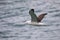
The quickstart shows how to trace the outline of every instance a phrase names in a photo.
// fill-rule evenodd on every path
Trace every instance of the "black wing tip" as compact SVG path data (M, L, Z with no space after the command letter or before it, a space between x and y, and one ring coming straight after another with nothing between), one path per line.
M30 9L30 10L34 12L34 9Z
M35 9L30 9L33 10Z
M44 14L47 15L47 13Z
M43 13L43 15L47 15L47 13Z

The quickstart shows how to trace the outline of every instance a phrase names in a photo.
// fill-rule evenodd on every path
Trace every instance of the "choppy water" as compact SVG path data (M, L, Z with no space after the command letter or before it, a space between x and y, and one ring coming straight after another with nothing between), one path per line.
M60 0L0 0L0 40L60 40ZM38 26L28 25L22 24L25 22L23 21L30 20L30 15L29 17L28 11L32 8L36 9L35 10L36 15L39 15L41 13L47 12L48 14L43 20L42 22L50 24L47 26Z

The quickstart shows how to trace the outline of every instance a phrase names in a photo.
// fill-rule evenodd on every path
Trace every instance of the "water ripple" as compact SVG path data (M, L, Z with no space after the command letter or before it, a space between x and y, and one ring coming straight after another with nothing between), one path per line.
M57 13L52 17L60 17L60 13L57 14Z
M52 0L54 1L50 0L0 0L0 37L1 39L0 40L4 40L2 39L7 40L5 39L12 40L29 40L27 39L32 40L32 39L35 40L60 40L60 17L59 19L60 15L60 10L59 3L60 5L60 0ZM32 9L30 8L34 8L36 11L35 12L37 15L41 13L39 12L44 13L42 12L47 12L48 13L46 17L42 22L44 23L45 21L47 24L51 24L47 26L39 26L25 25L24 22L21 21L30 20L31 19L28 13L29 11L28 10Z
M47 12L51 13L56 12L60 12L60 10L54 10L50 11Z

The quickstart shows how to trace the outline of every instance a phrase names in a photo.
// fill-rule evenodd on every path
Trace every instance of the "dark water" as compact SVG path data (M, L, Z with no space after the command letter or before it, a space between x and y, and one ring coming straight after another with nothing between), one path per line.
M0 40L60 40L60 0L0 0ZM32 8L36 9L35 10L36 15L38 15L42 13L46 13L47 11L48 15L41 21L50 25L47 26L40 26L26 25L25 26L24 21L29 20L30 20L30 15L29 17L28 11Z

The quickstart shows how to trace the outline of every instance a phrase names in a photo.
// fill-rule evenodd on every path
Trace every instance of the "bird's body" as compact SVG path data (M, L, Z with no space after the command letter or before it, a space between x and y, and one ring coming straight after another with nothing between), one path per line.
M47 13L42 14L37 17L34 12L34 9L31 9L29 12L29 13L31 17L31 22L41 22L45 15L47 15Z

